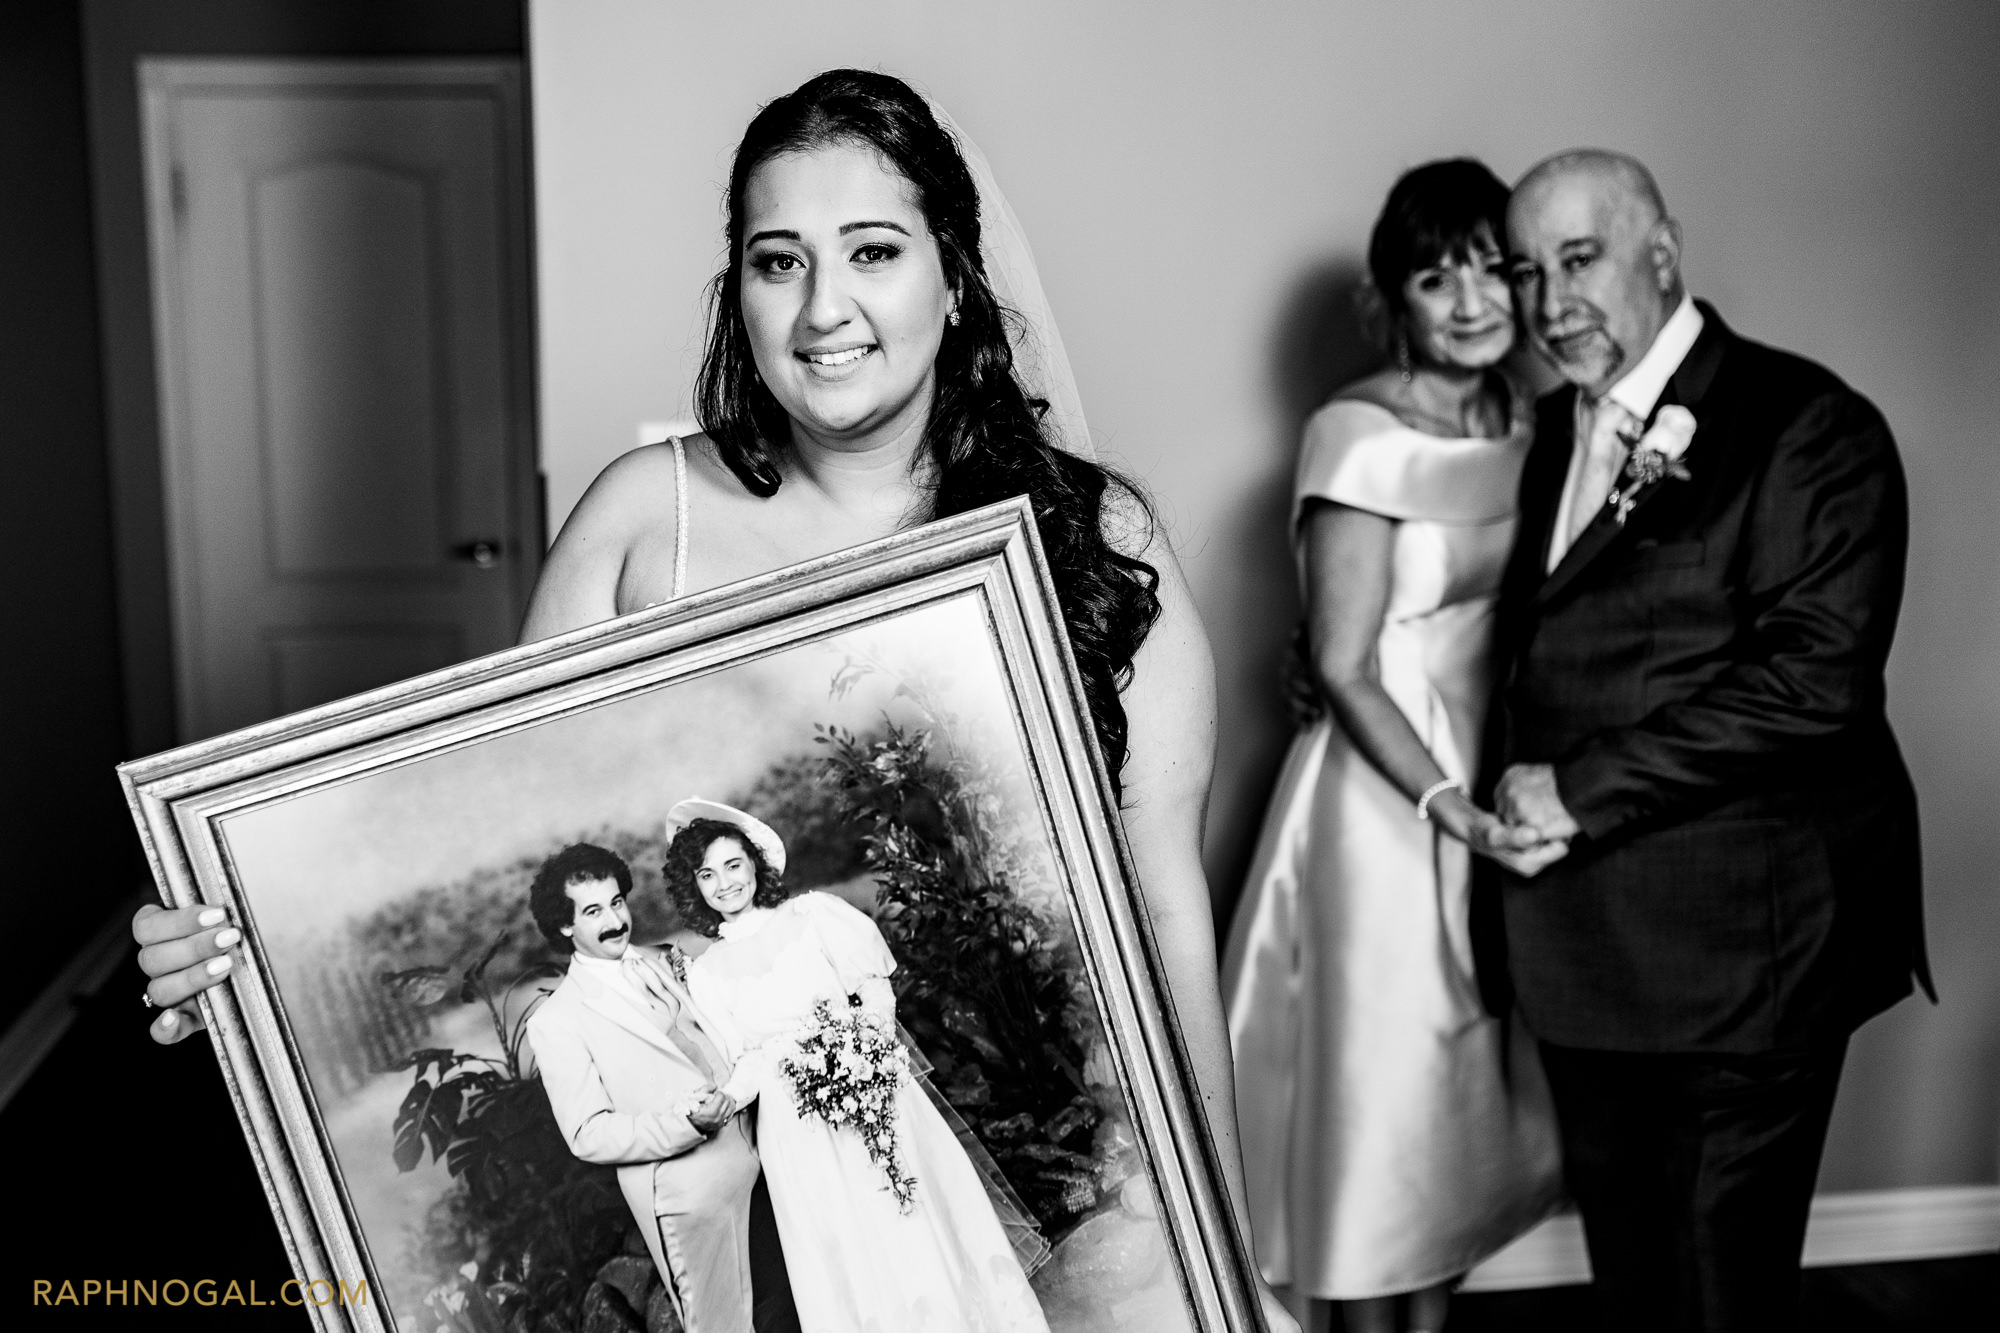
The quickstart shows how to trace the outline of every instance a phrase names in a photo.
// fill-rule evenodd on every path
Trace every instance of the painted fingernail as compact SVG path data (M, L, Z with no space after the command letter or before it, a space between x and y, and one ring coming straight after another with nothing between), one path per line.
M226 919L226 912L219 908L211 908L201 912L197 919L199 925L205 928L220 924Z
M176 1011L169 1009L163 1013L157 1021L159 1027L163 1030L171 1031L178 1025L179 1016Z
M218 949L228 949L241 940L242 936L240 929L232 928L221 932L215 937L214 946Z
M207 973L212 976L220 976L229 970L233 961L227 957L212 959L206 966Z

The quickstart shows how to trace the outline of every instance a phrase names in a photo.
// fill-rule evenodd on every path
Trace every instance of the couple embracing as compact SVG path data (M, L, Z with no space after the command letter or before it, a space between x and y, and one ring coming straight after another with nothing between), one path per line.
M1396 185L1371 243L1370 265L1396 364L1340 393L1307 427L1294 511L1316 717L1298 736L1281 780L1224 965L1254 1229L1265 1277L1304 1296L1343 1301L1348 1328L1436 1330L1454 1281L1569 1196L1578 1204L1607 1326L1629 1331L1791 1328L1808 1206L1849 1033L1924 981L1915 795L1886 720L1883 675L1900 599L1907 531L1903 476L1887 426L1872 406L1820 366L1741 338L1685 289L1679 230L1646 168L1622 154L1579 150L1544 161L1512 191L1466 159L1417 168ZM1518 323L1565 384L1533 406L1501 370Z
M768 824L729 806L692 798L673 807L664 874L684 923L717 941L697 958L630 943L630 869L620 857L588 843L566 848L545 862L530 888L530 910L549 941L573 953L566 976L529 1020L529 1037L558 1128L577 1157L618 1167L618 1181L681 1322L692 1333L745 1333L800 1328L812 1333L908 1328L973 1333L1047 1333L1040 1308L977 1173L948 1124L907 1076L899 1077L890 1104L900 1188L895 1188L859 1133L818 1118L795 1102L782 1065L821 1002L858 1009L893 1034L892 954L871 920L840 899L816 891L788 897L782 885L785 845ZM753 1194L762 1167L783 1260L763 1237L753 1244ZM754 1134L747 1111L762 1104Z

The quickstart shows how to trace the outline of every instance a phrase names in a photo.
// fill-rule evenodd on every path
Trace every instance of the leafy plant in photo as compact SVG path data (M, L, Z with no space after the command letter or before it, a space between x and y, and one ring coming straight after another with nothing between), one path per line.
M1013 882L1018 860L995 834L995 787L973 759L933 753L933 729L904 728L885 718L882 734L868 740L836 727L817 728L828 767L862 833L868 868L878 883L876 921L896 956L897 1014L933 1065L937 1088L973 1129L1052 1243L1096 1208L1137 1168L1128 1144L1106 1117L1119 1095L1115 1087L1086 1077L1097 1025L1077 959L1047 909L1028 900ZM922 690L900 690L934 720L941 715Z

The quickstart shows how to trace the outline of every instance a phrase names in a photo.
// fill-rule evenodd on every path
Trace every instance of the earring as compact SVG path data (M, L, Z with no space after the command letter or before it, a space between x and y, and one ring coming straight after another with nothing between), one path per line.
M961 318L958 310L955 308L948 313L947 319L948 324L954 327L959 326Z
M1401 381L1406 384L1412 381L1413 373L1407 334L1399 332L1397 341L1396 360Z

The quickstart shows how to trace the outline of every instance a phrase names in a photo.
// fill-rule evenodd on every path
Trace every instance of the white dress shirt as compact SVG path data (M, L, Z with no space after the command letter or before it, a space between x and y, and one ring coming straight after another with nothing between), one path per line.
M626 958L608 959L590 956L578 951L572 955L572 966L581 967L602 985L616 992L645 1014L657 1013L659 1005L657 1000L641 987L627 970Z
M1580 489L1602 400L1614 403L1640 424L1650 417L1666 387L1699 336L1705 321L1690 295L1685 295L1640 361L1616 381L1598 401L1579 391L1576 401L1572 455L1551 534L1546 570L1553 571L1568 551L1577 505L1600 506L1608 495L1609 481L1595 496L1581 496ZM1618 458L1609 475L1614 478L1624 459Z

